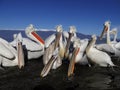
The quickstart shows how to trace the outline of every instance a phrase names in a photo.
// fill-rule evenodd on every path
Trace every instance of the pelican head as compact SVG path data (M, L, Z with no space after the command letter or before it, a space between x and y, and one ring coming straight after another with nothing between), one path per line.
M40 43L40 45L44 47L44 40L37 34L33 25L31 23L25 30L26 35L33 40L39 43Z
M101 41L104 35L109 29L111 23L109 22L111 21L106 21L104 24L104 28L100 36L100 39Z
M31 34L30 33L35 31L35 29L33 25L34 24L30 24L25 30L26 35L27 34Z
M117 28L113 28L110 33L111 34L115 34L113 35L117 34Z
M27 28L26 26L25 32L27 36L33 40L34 40L34 37L30 34L33 32L35 32L35 28L34 28L33 24L30 24Z
M93 40L97 40L97 38L95 34L93 34L92 37Z
M17 38L17 34L13 34L13 39L15 40Z
M105 21L104 25L107 26L108 26L112 23L109 21Z
M17 36L16 36L18 40L16 41L21 42L23 41L23 40L21 32L20 34L19 32Z
M56 34L55 45L55 49L56 49L59 43L60 38L62 34L63 28L62 30L62 25L57 25L56 28L57 33Z
M57 33L58 32L62 32L63 30L62 25L57 25L56 28Z
M65 49L65 53L64 57L67 58L68 58L69 50L70 45L71 41L73 41L74 38L72 37L77 35L74 33L76 33L76 29L75 26L70 26L69 29L69 38L67 40L67 44Z
M69 28L69 32L72 33L76 33L76 27L74 26L70 26Z

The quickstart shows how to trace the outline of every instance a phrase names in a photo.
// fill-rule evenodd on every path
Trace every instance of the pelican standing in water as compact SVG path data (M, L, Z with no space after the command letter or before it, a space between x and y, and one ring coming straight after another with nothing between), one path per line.
M74 50L71 54L70 52L69 56L70 62L68 70L68 77L72 75L74 71L74 64L77 63L84 65L88 64L89 66L89 63L85 54L85 50L88 44L88 39L86 39L80 40L79 38L75 38L73 43L75 44L73 44Z
M113 56L115 54L115 51L113 48L110 44L106 44L105 42L104 44L97 44L95 46L96 48L102 51L107 52L110 56ZM117 43L116 38L117 38L117 29L115 28L110 31L110 34L113 34L114 35L114 38L113 41L111 43L114 44ZM104 36L106 33L104 33ZM101 37L101 39L103 38ZM107 33L107 30L106 30ZM104 31L105 32L105 31Z
M69 31L67 37L64 33L64 36L66 36L67 40L66 44L67 42L65 49L65 53L64 58L68 58L69 54L69 50L71 43L72 41L73 43L73 40L76 36L76 30L75 26L70 26Z
M24 57L22 45L22 37L20 32L17 37L17 43L16 41L17 46L16 44L17 48L17 51L16 49L11 46L13 45L10 45L7 41L0 38L0 53L1 59L0 57L1 61L0 59L2 66L7 67L16 66L17 64L20 69L23 67L24 67Z
M77 38L75 43L74 41L74 48L75 48L73 52L73 54L71 58L68 70L68 77L72 75L74 71L75 61L79 59L80 57L81 59L81 55L78 55L78 54L80 51L80 43L79 38L77 41Z
M113 41L110 42L114 45L114 47L119 50L120 50L120 42L117 42L117 32L118 34L117 28L114 28L110 31L111 32L109 33L114 35L113 40Z
M114 40L110 42L114 44L115 43L116 45L117 41L117 35L118 31L117 33L117 28L112 28L114 29L110 30L110 35L114 35L113 39Z
M31 24L26 28L25 32L28 38L29 37L33 41L33 43L31 43L31 46L29 45L30 43L27 44L30 46L30 48L33 48L31 51L28 52L28 57L31 57L31 58L38 58L41 57L44 54L44 45L45 45L45 43L44 40L36 33L34 26ZM29 40L29 41L31 41ZM32 46L32 47L31 46ZM32 57L31 56L32 56Z
M107 33L107 37L106 38L107 44L111 46L113 49L115 53L115 57L116 56L120 58L120 50L118 49L120 44L118 44L118 47L116 43L111 43L110 36L110 21L106 21L104 25L104 28L101 34L100 39L102 39L105 33ZM118 41L118 43L119 43L119 42Z
M35 32L35 29L33 25L31 23L27 28L26 26L25 33L27 37L28 35L28 38L22 38L22 45L25 47L23 48L25 53L25 57L29 60L31 60L32 58L32 60L35 59L36 59L42 56L44 52L44 42L40 36L36 34L38 33ZM16 47L16 41L17 37L16 39L17 34L14 34L13 36L14 40L11 42L9 43L13 46Z
M115 66L111 60L111 57L106 53L95 48L94 46L96 42L97 37L95 36L97 35L92 35L92 39L89 43L89 44L86 49L86 54L89 59L94 63L99 65L100 66L104 67L111 66L111 67Z
M62 32L63 28L62 30L62 25L58 25L56 28L57 33L52 35L45 40L45 48L46 48L45 52L43 56L43 62L45 66L44 67L41 73L41 76L44 77L48 74L51 68L54 69L59 68L57 67L61 66L63 57L64 57L64 50L65 52L64 48L64 44L62 38Z

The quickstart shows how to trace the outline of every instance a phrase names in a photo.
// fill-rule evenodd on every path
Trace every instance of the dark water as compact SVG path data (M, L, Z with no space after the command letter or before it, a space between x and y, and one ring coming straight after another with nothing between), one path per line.
M42 60L42 58L34 60L33 60L26 62L26 66L23 69L19 70L17 66L15 67L5 68L5 70L4 71L0 70L0 90L50 90L48 89L55 90L111 90L116 89L120 90L120 68L114 68L114 70L111 68L103 68L95 66L91 67L85 66L81 66L77 64L76 65L75 69L74 74L72 77L68 78L67 77L68 64L65 62L63 62L63 65L59 68L56 70L51 70L49 74L44 78L40 77L40 73L43 67ZM114 58L115 63L120 65L119 61L118 61L115 59Z

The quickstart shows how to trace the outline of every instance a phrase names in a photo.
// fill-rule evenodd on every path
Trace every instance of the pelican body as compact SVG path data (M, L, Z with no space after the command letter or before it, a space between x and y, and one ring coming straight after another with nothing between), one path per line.
M97 39L95 35L94 36L93 34L92 39L86 49L86 54L89 59L94 63L99 65L100 66L104 67L111 66L115 66L111 60L110 56L106 53L97 49L94 47L96 40Z
M108 21L106 21L104 25L104 28L101 35L101 40L106 32L107 33L107 37L106 38L107 44L111 46L113 49L115 53L115 57L116 56L120 58L120 50L119 49L120 45L119 47L120 44L112 43L110 37L110 22Z
M45 66L44 67L42 71L41 72L41 76L44 77L48 74L51 68L54 69L59 68L57 67L61 66L62 62L62 58L64 57L64 47L62 39L62 26L60 25L58 25L56 31L57 29L57 33L52 35L45 40L46 45L45 43L46 47L47 46L45 50L45 52L43 56L43 62Z

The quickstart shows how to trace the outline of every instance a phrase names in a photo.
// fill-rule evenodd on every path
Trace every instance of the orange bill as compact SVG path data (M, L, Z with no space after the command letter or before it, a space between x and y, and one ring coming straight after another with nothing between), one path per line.
M54 50L58 47L60 38L62 33L61 32L57 32L55 41L55 45Z
M68 51L70 46L72 35L73 37L73 33L69 33L69 38L67 40L67 44L65 50L66 53L65 53L64 57L67 58L69 53Z
M101 41L103 37L106 32L107 32L108 28L107 26L104 26L104 28L100 36L100 39Z
M35 31L30 33L43 45L45 44L44 40L43 40Z
M77 56L79 51L80 51L80 48L76 48L73 53L72 58L71 58L68 70L68 77L72 75L74 72L75 63L76 57Z

